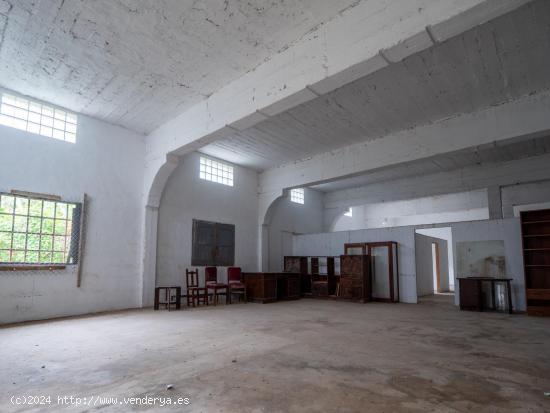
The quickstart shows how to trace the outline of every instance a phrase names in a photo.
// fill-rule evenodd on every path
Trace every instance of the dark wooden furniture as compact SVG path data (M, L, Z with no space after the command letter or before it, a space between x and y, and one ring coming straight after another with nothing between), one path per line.
M159 310L160 306L164 305L170 312L171 309L173 305L177 311L181 308L181 287L175 286L161 286L155 288L154 306L154 310Z
M366 302L371 301L371 293L370 260L368 255L342 255L340 258L340 286L339 297L345 299L362 302Z
M524 266L525 286L525 290L528 315L543 316L550 316L550 208L545 210L523 211L520 213L521 217L522 237Z
M258 272L256 273L243 273L243 279L246 286L247 297L249 301L264 303L269 303L282 300L291 300L300 298L300 273L264 273Z
M229 267L227 271L228 277L228 297L229 303L231 303L233 295L237 295L240 301L242 296L244 302L248 301L247 300L246 289L246 285L242 281L242 273L240 267Z
M478 277L458 277L459 283L460 310L468 310L483 311L487 309L496 310L496 291L495 284L500 283L504 284L506 287L506 291L508 312L512 315L513 311L511 292L511 278ZM491 307L486 307L484 304L482 286L484 282L490 283L492 302Z
M384 242L349 243L344 245L345 255L369 255L371 264L372 290L372 300L386 302L399 302L399 279L398 256L398 243L393 241L388 241Z
M336 294L337 278L338 278L335 273L335 257L311 257L311 289L313 297L325 298Z
M297 273L300 274L300 290L302 296L306 295L311 294L311 278L309 274L308 267L308 258L301 256L284 256L284 263L283 267L285 272Z
M199 276L198 269L192 270L186 269L186 284L187 290L186 294L187 306L192 306L194 307L201 304L208 305L208 296L207 287L199 287Z
M205 267L205 284L208 292L212 291L213 304L217 305L219 301L219 296L221 295L225 296L226 300L226 304L228 304L228 286L226 283L222 283L218 282L217 277L217 267Z

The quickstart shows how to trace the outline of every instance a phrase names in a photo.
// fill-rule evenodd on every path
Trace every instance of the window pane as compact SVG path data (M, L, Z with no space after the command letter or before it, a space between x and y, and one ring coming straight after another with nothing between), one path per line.
M12 234L8 232L0 232L0 249L11 249L11 244Z
M19 249L24 250L26 245L26 234L13 233L13 249Z
M56 220L55 223L55 227L54 231L56 235L65 235L66 227L66 221L64 220Z
M13 196L3 195L0 198L0 212L9 213L13 213L14 211L14 207L15 199Z
M13 215L3 214L0 213L0 231L12 231L13 223Z
M17 97L15 97L15 100L14 105L18 107L18 108L22 108L28 110L28 107L29 101L25 99Z
M56 205L56 218L65 219L67 218L67 204L59 202Z
M74 133L70 133L66 132L65 135L65 141L72 143L75 143L76 141L76 135Z
M12 258L11 262L18 263L24 263L25 261L25 251L13 251L12 254Z
M39 250L39 248L40 236L35 234L30 234L28 235L27 236L27 250L35 250L35 251Z
M65 139L65 134L62 130L54 129L53 128L52 136L54 139L63 140Z
M50 127L41 126L40 130L40 134L47 137L52 137L52 128Z
M29 106L29 110L32 112L34 112L40 114L41 112L41 106L43 106L39 104L34 102L30 102Z
M63 236L54 236L54 251L61 251L61 252L65 251L65 237Z
M28 120L37 124L41 123L40 122L41 117L40 114L36 113L30 112L28 116Z
M40 250L43 251L47 251L47 250L51 251L53 248L53 238L52 236L42 235L41 238Z
M75 114L67 113L66 120L66 121L76 125L74 126L76 127L77 122L77 118Z
M35 251L27 251L26 257L25 260L28 263L39 263L39 253Z
M15 209L15 213L21 215L27 215L28 213L28 208L29 202L27 198L18 197L16 198Z
M27 217L25 216L15 216L14 227L14 231L17 232L27 232Z
M52 263L65 263L64 254L63 252L54 252L53 257Z
M66 112L63 111L58 109L55 109L55 113L54 117L57 119L64 121L65 120Z
M0 251L0 262L9 262L10 258L10 256L9 251L1 250Z
M41 227L41 218L39 218L31 217L30 219L29 217L28 228L28 232L31 233L40 233Z
M53 109L53 108L46 106L42 106L42 114L49 117L53 117L54 112Z
M35 123L30 123L30 121L27 125L27 131L31 133L38 134L40 133L40 125Z
M53 219L45 218L42 221L42 226L41 233L44 234L53 234L54 228L54 221Z
M39 200L34 199L30 200L30 215L40 217L42 213L42 202L44 201L40 200Z
M40 263L51 263L52 261L52 253L50 252L40 252Z
M45 217L52 218L54 217L55 207L55 202L51 201L44 201L43 212L43 216Z

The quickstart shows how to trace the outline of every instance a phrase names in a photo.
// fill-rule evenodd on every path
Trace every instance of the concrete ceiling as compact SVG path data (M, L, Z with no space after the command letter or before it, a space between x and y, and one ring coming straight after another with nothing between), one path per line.
M249 71L279 51L286 48L315 27L360 2L356 0L254 0L200 0L188 1L166 0L0 0L0 86L143 133L150 131Z
M473 149L442 155L383 169L362 175L348 178L329 183L312 186L312 188L325 192L329 192L365 186L370 184L410 177L434 174L440 172L446 172L473 166L484 165L521 159L550 153L550 136L531 138L514 140L496 145L490 145Z
M550 87L550 1L538 0L458 36L389 66L332 92L268 119L248 129L204 147L201 152L259 170L266 169L352 144L375 139L394 132L502 103Z

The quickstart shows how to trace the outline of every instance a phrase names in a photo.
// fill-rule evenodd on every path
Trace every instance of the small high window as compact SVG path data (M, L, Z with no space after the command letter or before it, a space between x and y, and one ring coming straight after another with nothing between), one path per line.
M345 213L344 211L344 216L351 217L353 216L353 211L351 207L349 207L346 211Z
M300 204L304 204L304 189L302 188L298 188L296 189L292 189L291 192L291 202L297 203Z
M200 179L218 183L229 186L234 186L234 176L233 167L224 163L212 160L208 158L204 157L200 157L200 170L199 175Z
M77 118L75 114L36 102L6 93L2 93L0 109L0 124L36 134L72 143L76 142Z

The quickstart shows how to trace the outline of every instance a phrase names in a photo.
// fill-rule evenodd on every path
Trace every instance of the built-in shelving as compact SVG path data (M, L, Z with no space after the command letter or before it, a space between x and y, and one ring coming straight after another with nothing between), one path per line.
M546 316L550 316L550 210L539 210L535 211L525 211L521 212L523 251L527 308L528 315Z

